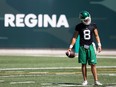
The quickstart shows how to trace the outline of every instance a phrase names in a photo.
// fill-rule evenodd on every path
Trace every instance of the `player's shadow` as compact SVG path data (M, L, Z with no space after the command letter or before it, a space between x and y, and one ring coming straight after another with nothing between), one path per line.
M76 86L77 84L77 86L82 84L76 83L52 83L52 85L56 85L65 86Z
M85 86L82 85L82 83L52 83L52 86L65 87L85 87ZM103 86L105 85L99 86L92 84L88 84L86 87L105 87Z
M71 87L77 87L82 86L81 83L45 83L41 86L48 87L46 86L54 87L52 86L61 87L68 87L66 86Z

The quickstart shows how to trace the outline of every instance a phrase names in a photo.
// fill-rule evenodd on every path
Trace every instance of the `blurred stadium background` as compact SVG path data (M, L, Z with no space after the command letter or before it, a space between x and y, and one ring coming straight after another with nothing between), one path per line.
M40 49L40 48L44 49L48 48L49 49L54 49L52 48L59 49L64 49L68 47L71 38L76 24L79 23L80 20L78 18L79 12L85 10L89 11L91 13L93 22L94 22L97 24L102 42L103 48L104 49L116 49L116 33L115 35L116 30L114 26L115 24L116 11L115 0L83 0L79 1L75 0L71 1L61 0L29 0L31 1L25 0L16 0L18 1L10 0L0 0L0 48L31 48ZM16 15L14 14L28 14L32 13L36 15L41 14L47 14L51 16L52 14L56 14L58 17L62 14L65 14L67 18L69 24L69 28L67 29L64 27L57 28L53 28L50 26L46 28L44 27L36 27L32 28L26 27L4 27L4 15L9 13Z
M78 15L80 11L86 10L90 12L92 16L92 20L97 24L102 43L103 49L103 51L99 54L98 55L98 62L101 62L98 65L98 70L100 78L100 79L106 87L115 87L116 85L115 83L116 79L115 80L116 74L116 63L115 65L116 57L116 31L115 27L116 7L116 0L0 0L0 86L3 87L21 87L49 87L76 86L80 86L82 80L79 78L82 78L80 73L80 66L77 62L76 58L71 60L69 59L65 56L65 52L69 46L70 42L70 40L74 31L75 27L76 24L79 23ZM33 28L25 27L5 27L4 24L4 14L9 14L7 13L16 15L17 14L29 14L31 13L36 15L41 14L47 14L50 16L54 14L55 14L59 17L62 14L66 15L69 24L69 28L62 27L58 28L53 28L50 26L46 27L37 27L37 26ZM90 87L92 86L92 78L93 77L89 76L90 83ZM89 75L91 75L90 72L89 70ZM101 61L102 61L104 62L102 64Z

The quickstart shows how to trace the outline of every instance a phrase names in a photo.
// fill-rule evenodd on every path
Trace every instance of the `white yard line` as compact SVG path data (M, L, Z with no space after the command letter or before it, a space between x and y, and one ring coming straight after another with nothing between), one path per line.
M81 67L42 67L38 68L0 68L0 71L5 70L37 70L44 69L42 70L49 69L81 69ZM116 66L97 66L97 68L116 68ZM90 66L86 67L89 68L90 68Z
M42 67L38 68L0 68L0 71L5 70L37 70L44 69L42 70L49 69L80 69L82 67Z
M66 75L67 75L67 74L61 73L59 74L57 73L52 75L50 74L46 74L42 75L44 74L36 75L38 74L28 75L14 75L4 76L0 76L0 77L5 78L9 78L22 77L32 77L37 76L35 77L47 76L45 75L50 76L57 76L62 75L60 76L64 75L62 76ZM110 74L112 73L108 74L97 74L100 76L116 76L116 74L114 73ZM73 74L68 74L69 75L76 75L77 77L77 74L71 73ZM93 74L88 74L88 76L91 76ZM82 74L78 74L78 77L80 75ZM4 82L4 80L1 81Z
M10 84L27 84L31 83L31 84L36 82L34 81L24 81L22 82L10 82Z
M0 80L0 83L4 82L4 80Z

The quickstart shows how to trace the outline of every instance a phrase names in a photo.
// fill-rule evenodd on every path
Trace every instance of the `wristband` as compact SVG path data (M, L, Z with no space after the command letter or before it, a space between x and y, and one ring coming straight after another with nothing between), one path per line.
M101 45L101 43L98 43L99 48Z
M73 47L73 45L70 45L69 48L72 49Z

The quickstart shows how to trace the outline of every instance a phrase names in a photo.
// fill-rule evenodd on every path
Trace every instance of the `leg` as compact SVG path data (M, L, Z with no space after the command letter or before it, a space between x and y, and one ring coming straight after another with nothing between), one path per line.
M98 80L97 72L96 65L92 64L91 66L91 70L94 78L94 84L97 85L102 85Z
M93 75L94 79L94 81L97 81L98 79L96 66L97 65L91 64L91 71Z
M84 81L88 80L87 79L87 71L86 64L82 64L82 73Z
M81 62L82 66L81 68L84 81L82 84L84 86L86 86L88 84L87 79L87 67L86 66L87 62L86 55L86 51L82 45L79 49L79 55L78 60L80 64ZM84 63L84 64L83 65L83 63Z
M87 71L86 64L82 64L82 73L84 81L82 84L84 86L86 86L88 84L87 79Z

